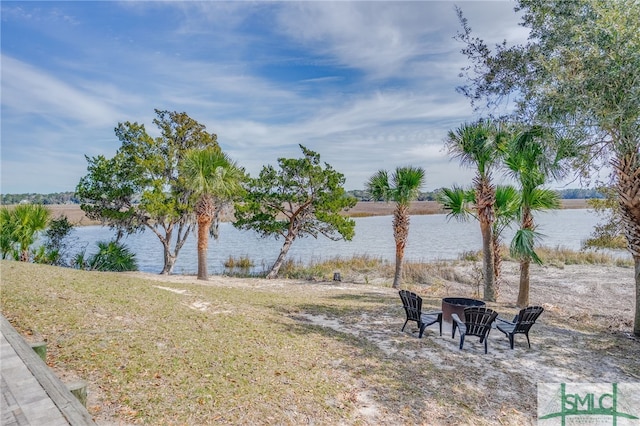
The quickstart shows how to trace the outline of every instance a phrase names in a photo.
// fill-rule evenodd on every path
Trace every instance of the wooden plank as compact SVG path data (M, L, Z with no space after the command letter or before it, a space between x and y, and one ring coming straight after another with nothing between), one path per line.
M11 345L32 374L38 381L58 409L66 418L71 425L76 425L80 426L89 425L95 425L95 423L86 409L71 393L61 381L51 370L7 320L4 316L0 315L0 328L4 337Z

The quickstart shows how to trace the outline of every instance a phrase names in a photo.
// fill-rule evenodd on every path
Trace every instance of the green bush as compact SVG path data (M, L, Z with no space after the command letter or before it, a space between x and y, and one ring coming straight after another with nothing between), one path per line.
M116 272L129 271L133 271L138 269L137 262L135 258L135 254L130 251L125 245L116 241L107 242L101 241L96 243L98 247L99 251L87 258L84 252L77 254L74 261L75 266L79 269L103 271L112 271Z

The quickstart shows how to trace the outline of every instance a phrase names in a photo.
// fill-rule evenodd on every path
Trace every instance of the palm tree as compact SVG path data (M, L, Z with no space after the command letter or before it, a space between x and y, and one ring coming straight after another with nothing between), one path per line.
M50 210L40 204L20 204L11 212L12 222L12 231L11 241L18 245L19 249L17 258L21 261L28 262L30 258L29 250L30 246L34 243L37 233L46 228L50 217Z
M378 171L371 177L367 183L367 190L375 201L395 202L396 206L394 211L393 228L396 247L396 261L393 288L399 288L402 271L402 263L409 230L410 219L409 218L409 211L410 203L418 197L419 192L425 181L425 173L422 168L409 166L407 167L398 167L392 175L390 179L387 171L383 170Z
M2 259L6 259L8 255L12 252L13 248L13 237L15 225L13 219L12 211L6 206L2 206L0 209L0 253Z
M446 141L446 145L450 154L460 159L461 164L475 168L476 172L473 182L475 195L475 207L480 225L483 244L483 273L485 282L483 299L489 301L496 301L496 295L494 273L494 251L492 231L492 227L495 220L495 187L492 181L492 172L499 164L500 155L503 150L504 133L493 122L481 120L471 124L464 124L454 131L449 132Z
M202 150L193 150L186 153L180 167L181 173L188 185L194 192L197 199L195 206L196 219L198 226L198 239L197 243L198 255L198 279L208 280L207 261L208 240L211 232L211 226L221 207L242 193L243 189L241 184L244 178L244 170L231 161L219 148L210 147Z
M508 186L500 185L496 187L494 211L495 209L495 220L492 225L492 235L494 251L494 263L493 267L494 275L494 288L496 300L499 295L502 262L500 254L501 238L503 232L516 218L520 202L520 193L512 186ZM441 189L437 196L438 202L442 204L445 210L448 210L447 219L455 219L462 222L465 222L472 218L479 220L478 216L474 208L475 204L475 191L471 189L466 190L458 185L453 187Z
M516 303L520 308L529 305L530 275L529 271L531 261L542 262L535 252L535 243L539 238L533 216L533 211L541 211L560 208L559 194L551 190L538 188L552 178L561 178L566 171L563 162L568 156L563 150L553 150L549 148L554 144L545 143L541 140L555 138L549 130L536 126L520 132L510 141L504 160L510 176L520 183L521 198L518 215L520 223L520 228L516 233L510 246L511 254L520 260L520 277L518 298Z

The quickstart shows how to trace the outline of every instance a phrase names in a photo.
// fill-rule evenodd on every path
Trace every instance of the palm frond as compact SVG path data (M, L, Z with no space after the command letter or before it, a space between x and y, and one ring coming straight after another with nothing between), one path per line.
M561 205L559 196L557 192L553 190L537 188L528 194L528 198L527 203L531 210L536 211L540 211L560 209Z
M241 183L244 179L245 175L244 170L234 162L224 153L218 149L210 148L199 150L191 150L186 153L180 166L181 172L191 188L195 190L196 193L225 200L229 200L242 191Z
M388 172L385 170L379 170L369 179L366 185L367 191L370 195L374 201L389 201L391 188L390 186Z
M449 132L445 143L450 155L460 160L461 165L477 168L479 175L484 176L490 173L492 168L496 166L497 160L502 151L501 142L504 138L495 123L491 121L480 120L474 123L466 123L455 130Z
M510 246L510 255L519 259L530 259L539 264L542 264L542 261L534 250L535 244L542 236L534 230L528 229L519 229L514 236Z
M519 214L521 202L521 194L515 187L507 185L499 185L496 187L494 208L496 220L494 223L494 232L499 235L510 225L519 218Z
M437 201L442 204L444 209L449 211L447 214L447 220L454 219L463 222L468 221L470 217L477 218L472 207L475 201L475 192L472 190L466 190L459 186L454 186L451 188L442 188L437 196Z
M419 192L424 183L425 175L424 169L418 167L408 166L406 167L398 167L392 175L392 180L394 188L394 200L398 203L405 205L416 199L419 194Z

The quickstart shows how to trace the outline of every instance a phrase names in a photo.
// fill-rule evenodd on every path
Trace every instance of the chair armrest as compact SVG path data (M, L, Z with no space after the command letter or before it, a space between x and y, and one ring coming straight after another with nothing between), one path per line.
M499 321L504 322L502 323L513 325L514 323L515 322L508 321L503 319L499 317L497 317L496 320Z
M517 324L513 323L504 320L500 320L503 322L499 324L497 324L496 328L500 331L508 335L509 334L513 333L515 329Z
M465 327L465 323L461 320L457 314L458 313L452 313L451 316L452 320L459 326L457 327Z
M466 326L464 322L462 322L456 313L452 313L451 317L453 322L452 327L452 338L456 337L455 336L456 329L459 329L461 339L464 339L464 335L466 334Z

